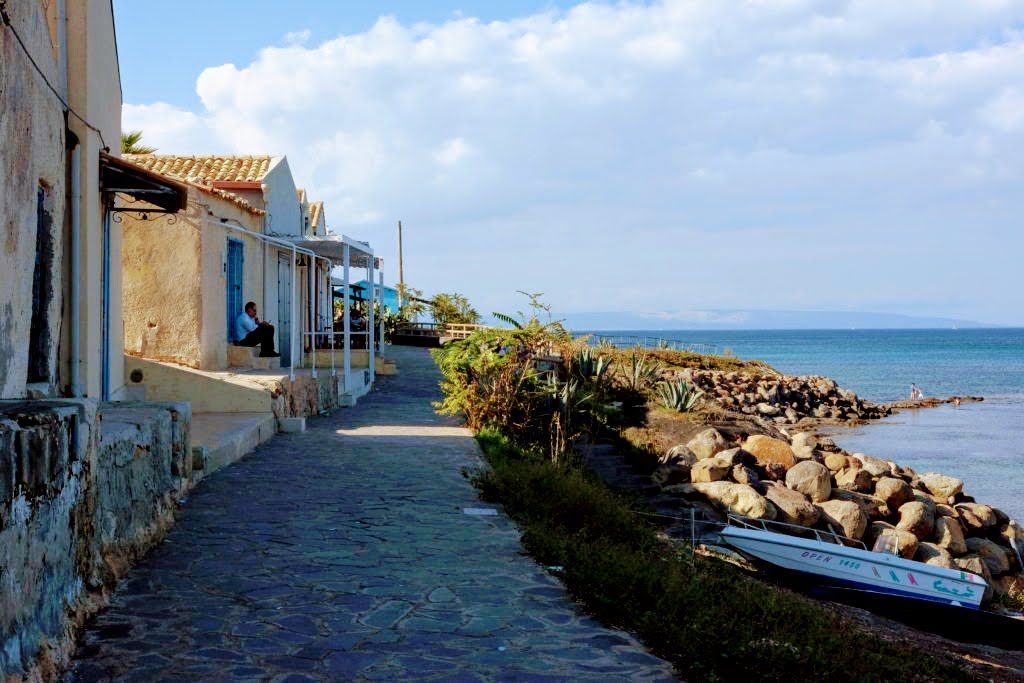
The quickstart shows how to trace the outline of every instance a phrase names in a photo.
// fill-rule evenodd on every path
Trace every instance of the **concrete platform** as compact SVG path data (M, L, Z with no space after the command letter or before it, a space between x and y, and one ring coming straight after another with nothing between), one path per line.
M272 412L278 417L301 417L321 414L339 407L341 394L346 392L341 374L331 375L329 370L318 370L315 378L311 369L295 369L293 380L289 369L235 369L231 371L205 371L170 363L125 355L126 384L144 389L146 401L190 401L194 413L257 413Z
M192 414L192 453L193 479L197 481L235 462L264 442L272 438L277 430L276 419L272 412L228 413L221 412Z

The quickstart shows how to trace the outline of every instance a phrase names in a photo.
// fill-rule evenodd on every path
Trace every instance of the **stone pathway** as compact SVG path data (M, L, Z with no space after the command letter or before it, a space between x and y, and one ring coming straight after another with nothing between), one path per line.
M379 379L377 389L353 408L310 421L307 433L276 437L245 459L202 482L192 493L168 539L127 576L108 609L89 627L66 681L325 680L443 680L447 681L674 680L669 665L649 654L632 635L604 627L581 613L558 582L522 553L517 531L505 517L464 515L464 508L482 506L461 470L479 464L477 447L467 431L435 415L429 402L438 398L438 372L424 349L394 348L401 375Z

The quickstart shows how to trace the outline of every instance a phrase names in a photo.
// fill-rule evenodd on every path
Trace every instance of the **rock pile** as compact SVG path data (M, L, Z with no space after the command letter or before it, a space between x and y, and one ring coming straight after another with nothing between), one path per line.
M862 454L845 454L824 440L820 448L817 438L807 432L794 435L789 441L762 435L749 435L740 447L731 447L715 428L704 429L686 444L674 447L662 458L653 476L664 492L685 498L701 507L756 518L770 519L837 532L865 543L868 548L894 548L901 556L930 564L972 572L983 576L996 593L1024 584L1024 576L1016 548L1024 550L1024 530L1000 510L977 502L965 493L961 479L934 473L920 474L891 462Z
M705 398L714 400L725 409L761 417L778 425L795 424L803 420L842 422L876 419L890 413L889 409L863 400L852 391L840 387L830 378L818 376L788 376L765 373L754 374L713 370L682 369L663 371L664 379L682 379L693 384L705 392Z

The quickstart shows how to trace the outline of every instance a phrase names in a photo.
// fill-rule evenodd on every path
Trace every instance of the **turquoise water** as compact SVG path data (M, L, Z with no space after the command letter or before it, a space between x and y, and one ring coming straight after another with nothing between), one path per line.
M965 490L982 502L999 507L1018 520L1024 520L1024 328L1007 329L921 330L638 331L619 331L607 333L645 335L728 348L741 358L763 360L787 374L825 374L867 399L879 402L907 398L911 381L917 384L926 396L981 395L985 402L905 412L862 427L837 431L835 439L842 448L893 460L921 472L935 471L960 477L965 481Z

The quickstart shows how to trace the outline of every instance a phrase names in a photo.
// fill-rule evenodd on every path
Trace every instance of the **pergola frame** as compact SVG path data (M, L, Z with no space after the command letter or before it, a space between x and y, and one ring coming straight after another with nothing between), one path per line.
M378 333L376 322L375 305L378 299L377 290L373 285L376 272L383 283L383 273L377 269L378 261L370 245L344 235L331 234L326 236L307 236L289 239L298 247L316 252L320 258L330 259L332 265L340 262L342 267L343 299L343 371L348 391L351 371L351 344L352 334L350 313L351 301L351 267L365 268L367 273L366 279L371 285L368 299L367 328L367 340L369 383L375 382L375 361L377 340L383 340L383 325ZM333 318L331 327L333 331Z

